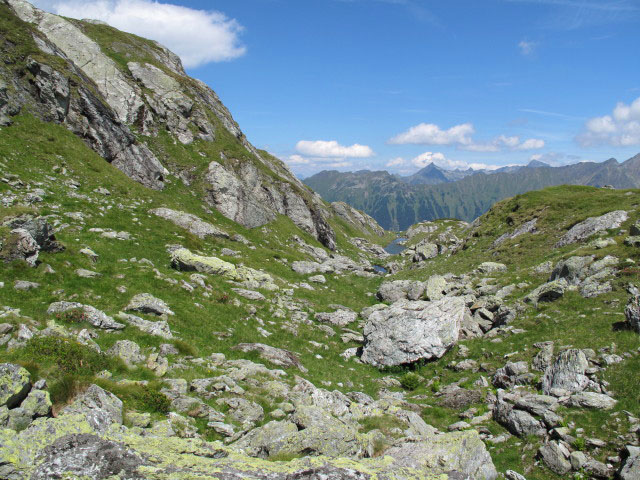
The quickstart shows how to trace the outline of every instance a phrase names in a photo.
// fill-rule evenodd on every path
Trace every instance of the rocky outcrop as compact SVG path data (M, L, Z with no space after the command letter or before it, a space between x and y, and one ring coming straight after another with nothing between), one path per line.
M115 61L101 45L87 35L84 24L39 10L23 0L11 0L7 2L20 19L33 25L36 43L44 53L63 59L54 65L29 58L25 67L30 75L14 74L12 89L2 87L0 101L3 119L19 112L21 107L28 104L45 120L64 124L100 155L130 177L150 188L163 189L168 172L157 158L167 153L137 140L135 133L154 137L164 128L182 144L191 144L196 138L211 143L224 136L222 141L236 143L239 148L228 158L222 152L220 160L224 165L212 161L208 170L200 171L194 158L194 166L177 165L174 173L189 185L196 177L203 182L202 199L229 218L251 228L263 225L275 219L277 215L287 215L301 229L311 234L329 249L335 249L335 233L327 221L331 214L318 196L308 191L281 161L257 151L247 140L216 94L205 84L186 76L178 58L163 47L131 37L127 57L153 58L153 63L131 60L125 67ZM212 236L224 236L224 232L214 231Z
M581 241L599 232L606 230L620 227L622 223L628 219L628 215L626 211L622 210L616 210L598 217L591 217L575 225L566 233L560 239L555 246L560 247Z
M342 219L363 232L380 236L384 236L384 229L370 216L354 208L343 202L332 202L331 206L334 212Z
M397 302L387 309L376 311L369 318L364 330L365 340L361 360L375 366L394 366L413 363L419 360L427 360L440 358L457 342L461 323L466 311L466 306L462 299L455 297L447 297L433 302L415 301Z
M210 163L204 179L206 192L205 201L216 208L225 216L248 228L255 228L271 222L279 214L288 216L300 228L316 238L329 249L335 250L335 234L325 218L324 208L309 193L308 198L289 182L269 177L254 164L247 162L236 162L235 169L215 161Z

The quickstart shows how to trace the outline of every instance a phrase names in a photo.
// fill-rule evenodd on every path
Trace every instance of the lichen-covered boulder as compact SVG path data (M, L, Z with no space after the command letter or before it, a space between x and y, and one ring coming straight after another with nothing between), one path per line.
M361 359L366 363L380 367L408 364L421 360L440 358L458 341L460 325L467 310L463 299L456 297L446 297L440 300L432 302L416 301L397 302L387 309L376 311L369 318L364 330L365 341Z
M132 367L136 364L144 361L145 357L141 352L141 347L136 343L129 340L118 340L106 353L109 355L116 356L122 359L128 366Z
M9 408L17 407L26 397L31 387L31 379L30 374L27 370L20 366L14 364L4 363L0 365L0 406L6 406Z
M84 433L68 435L55 440L41 453L37 465L30 478L34 480L48 480L54 478L82 478L95 480L107 478L142 478L137 468L147 463L144 459L121 443L103 439L98 436Z
M267 360L276 365L286 368L295 367L304 372L308 371L302 364L299 358L290 351L282 349L259 343L242 343L231 348L234 350L238 350L244 352L257 352L263 359Z
M113 424L122 424L123 418L123 403L118 397L96 385L92 383L86 391L75 399L73 403L62 410L58 418L62 419L71 416L82 415L94 431L101 432L105 431Z
M385 455L394 459L392 469L410 468L420 471L435 478L439 475L448 479L461 478L479 480L493 480L497 478L498 474L488 452L477 431L473 430L461 431L438 435L425 439L406 441L385 451Z
M203 273L222 276L232 281L243 282L244 285L250 288L263 288L269 290L277 290L278 288L273 279L269 274L243 266L237 267L233 264L220 259L216 257L207 257L195 254L184 248L180 248L173 251L171 255L171 261L173 268L182 271L197 271Z
M44 417L50 415L52 407L52 401L51 403L49 392L44 390L32 389L20 406L29 413L32 418Z
M624 462L618 474L618 475L621 480L634 480L640 478L640 447L632 446L628 445L630 446L626 446L626 457Z
M628 303L625 309L625 317L627 322L631 329L640 334L640 296L635 295L630 298Z

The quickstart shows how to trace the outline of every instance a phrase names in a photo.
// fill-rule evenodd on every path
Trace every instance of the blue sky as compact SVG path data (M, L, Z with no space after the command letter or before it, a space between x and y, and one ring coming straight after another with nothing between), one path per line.
M163 2L187 8L160 11L165 4L147 0L43 1L34 3L51 11L79 17L100 17L123 29L155 38L183 56L189 74L208 83L220 96L252 143L286 160L297 175L305 176L324 169L384 169L408 175L432 160L442 166L458 168L523 164L534 158L558 165L584 160L600 161L613 157L623 161L640 151L640 0L457 0L445 1L395 0L232 0ZM134 13L147 16L152 27L145 29L132 19Z

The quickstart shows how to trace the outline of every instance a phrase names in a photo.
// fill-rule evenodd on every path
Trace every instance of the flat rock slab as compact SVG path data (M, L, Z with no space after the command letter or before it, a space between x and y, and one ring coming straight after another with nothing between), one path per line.
M418 301L405 301L397 302L387 309L374 312L369 318L364 330L365 342L361 359L366 363L380 367L408 364L421 360L428 360L440 358L458 341L460 325L464 316L466 309L463 299L456 297L446 297L440 300L432 302Z
M626 211L622 210L617 210L598 217L591 217L575 225L566 233L562 236L560 240L556 243L555 247L562 247L585 239L601 231L620 227L622 223L628 219L628 215Z
M168 208L155 208L148 212L169 221L175 224L175 225L188 231L199 238L215 237L222 238L230 238L228 233L209 223L204 221L196 216L185 212L173 210Z
M258 352L261 357L262 358L276 365L286 368L291 367L295 367L304 372L308 371L302 364L298 357L290 351L259 343L243 343L231 348L234 350L238 350L246 353L252 351Z

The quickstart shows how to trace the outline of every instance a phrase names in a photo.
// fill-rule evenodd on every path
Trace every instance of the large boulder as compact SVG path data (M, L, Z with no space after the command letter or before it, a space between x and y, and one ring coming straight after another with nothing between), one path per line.
M635 480L640 478L640 447L632 446L626 446L626 458L618 474L620 480Z
M588 267L594 260L594 256L573 256L569 258L561 261L555 266L553 271L549 280L552 281L561 279L565 279L570 285L577 285L588 275Z
M588 386L589 380L585 373L589 366L586 356L581 350L573 349L569 349L559 354L554 363L546 369L543 379L542 384L543 393L547 395L561 396L567 393L575 393L580 392Z
M406 280L395 280L397 281L384 282L378 289L377 295L380 300L386 302L393 303L403 299L418 300L424 292L425 287L422 282Z
M122 424L123 420L123 404L121 400L111 393L92 383L87 390L75 399L73 403L62 410L59 415L62 420L66 416L83 415L93 430L99 432L104 432L113 424Z
M215 237L222 238L229 238L228 234L219 228L205 221L194 215L185 212L173 210L168 208L158 208L150 210L150 213L169 221L182 228L188 231L199 238Z
M30 373L25 369L18 365L8 363L0 364L0 407L5 406L9 408L17 407L27 395L31 387L30 379Z
M415 301L397 302L387 309L376 311L369 318L364 330L365 341L361 359L366 363L380 367L408 364L421 360L439 359L457 342L461 323L466 311L465 302L459 297L446 297L435 302Z
M628 215L626 211L622 210L616 210L598 217L591 217L575 225L566 233L562 236L555 246L560 247L581 241L601 231L620 227L622 223L628 219Z
M53 228L44 217L33 218L27 214L10 220L3 224L13 229L22 229L26 230L40 247L41 250L47 252L58 252L62 251L66 248L56 240Z
M128 340L117 340L114 344L106 353L110 355L118 357L124 361L127 366L132 367L136 364L144 361L145 357L141 352L140 346L135 342Z

